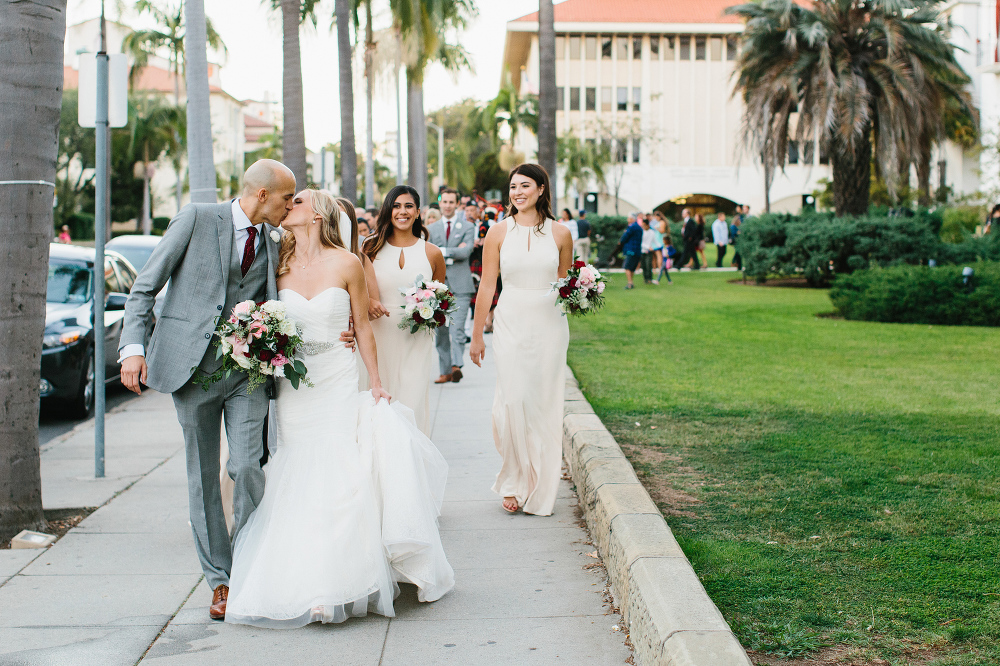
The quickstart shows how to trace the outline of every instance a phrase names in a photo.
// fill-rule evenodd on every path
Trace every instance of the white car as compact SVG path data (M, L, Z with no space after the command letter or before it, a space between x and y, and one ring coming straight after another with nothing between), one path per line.
M121 235L113 238L106 243L106 248L114 251L124 256L135 269L137 273L141 273L152 252L162 237L154 235ZM157 294L154 305L154 317L158 319L162 310L169 283Z

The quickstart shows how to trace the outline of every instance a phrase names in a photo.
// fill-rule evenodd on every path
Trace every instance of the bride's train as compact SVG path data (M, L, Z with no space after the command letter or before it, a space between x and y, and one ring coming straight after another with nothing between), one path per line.
M320 343L328 346L305 359L315 388L278 387L278 448L267 470L266 494L235 542L226 622L288 629L314 622L340 622L372 612L391 617L399 582L417 585L419 601L436 601L454 586L454 573L444 554L437 526L448 469L447 463L429 439L417 428L411 411L401 404L376 403L369 392L357 392L357 368L350 352L337 343ZM343 290L329 290L309 301L296 295L285 299L292 317L310 331L340 331L339 323L326 321L331 314L346 321L349 299Z

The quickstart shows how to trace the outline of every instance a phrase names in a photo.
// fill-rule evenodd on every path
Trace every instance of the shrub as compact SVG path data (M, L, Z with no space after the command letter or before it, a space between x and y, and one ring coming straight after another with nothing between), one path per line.
M978 262L970 265L974 272L967 285L963 281L962 266L948 266L934 267L902 265L890 268L873 268L838 277L830 290L830 298L836 308L846 319L871 321L949 325L1000 326L1000 262Z
M611 253L616 246L627 225L627 216L588 216L586 220L590 221L592 231L591 236L593 243L596 248L598 264L605 265L609 262ZM681 240L681 223L670 220L672 241L679 251L682 247Z
M824 286L837 274L849 273L874 266L889 266L899 264L920 264L932 259L942 263L952 257L942 246L936 232L941 220L936 214L924 212L910 217L834 217L830 214L814 213L800 216L768 214L748 219L741 227L739 247L746 273L762 281L771 275L804 276L812 286Z
M154 235L163 235L171 219L170 217L154 217L152 220L152 231Z
M950 243L960 243L973 233L978 225L984 224L986 212L984 206L956 206L945 210L942 216L943 222L940 234L943 241Z

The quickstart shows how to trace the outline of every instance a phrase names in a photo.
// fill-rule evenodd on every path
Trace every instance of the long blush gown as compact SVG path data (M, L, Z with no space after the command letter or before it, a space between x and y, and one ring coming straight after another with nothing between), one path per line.
M297 391L279 379L276 406L278 447L268 469L263 499L235 541L226 622L273 628L295 628L313 622L337 622L372 611L391 618L399 583L415 583L420 601L435 601L452 588L455 577L442 548L437 524L448 470L446 460L414 424L411 411L401 404L375 403L370 393L358 391L358 370L352 352L339 342L339 332L346 329L351 309L348 291L331 287L310 300L287 288L278 293L290 318L303 330L305 361L313 388L302 384Z
M426 255L426 242L419 238L414 245L402 248L385 244L373 262L382 305L392 314L372 322L378 355L379 374L384 388L394 399L413 410L417 425L426 436L430 434L429 394L434 353L434 334L422 328L415 334L397 327L403 316L404 298L400 290L412 287L417 277L421 276L426 280L432 279L433 270ZM362 372L361 389L367 388L367 374ZM400 267L400 254L404 265Z
M565 369L569 335L567 319L558 306L551 283L558 279L559 251L552 234L552 220L546 221L540 234L532 227L518 226L512 217L506 221L507 231L500 249L500 274L503 281L503 290L495 311L493 342L497 379L492 415L494 441L504 461L492 490L502 497L515 497L525 513L548 516L552 513L561 472Z

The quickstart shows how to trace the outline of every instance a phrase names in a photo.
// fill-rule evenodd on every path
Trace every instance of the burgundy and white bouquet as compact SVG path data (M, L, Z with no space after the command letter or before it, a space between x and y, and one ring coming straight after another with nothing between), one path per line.
M552 283L553 290L558 292L557 302L566 314L582 315L597 311L604 305L603 293L606 287L605 277L592 265L578 259L568 271L566 277Z
M220 319L214 334L218 339L214 344L217 348L216 359L222 359L222 366L212 374L203 373L199 376L196 368L193 380L207 391L210 385L231 375L233 371L244 372L248 375L247 394L266 381L268 377L285 377L296 390L300 382L313 386L306 376L307 370L302 361L294 358L294 354L302 342L295 323L286 317L284 303L274 300L257 303L248 299L236 305L227 321Z
M452 314L457 308L456 298L445 284L434 280L425 281L422 275L418 275L415 280L414 286L400 290L404 297L405 302L401 307L403 311L403 316L398 326L401 329L409 329L412 334L421 329L432 330L452 323Z

